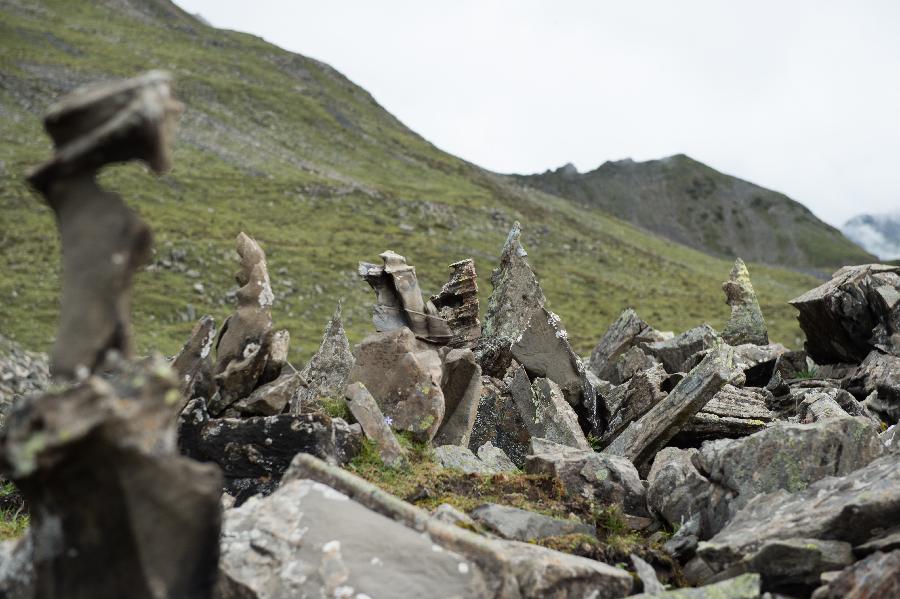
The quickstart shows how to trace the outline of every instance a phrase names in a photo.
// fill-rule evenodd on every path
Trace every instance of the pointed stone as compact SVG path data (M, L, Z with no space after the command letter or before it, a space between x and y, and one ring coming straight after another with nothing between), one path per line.
M189 400L199 397L208 401L214 393L216 388L212 372L212 347L215 340L216 332L215 322L213 317L206 315L193 328L190 337L172 363L172 367L177 374L182 394L182 399L176 411L180 412Z
M355 362L341 318L341 307L339 304L325 330L322 341L318 350L300 372L308 386L300 389L291 402L291 412L295 414L303 413L317 408L319 398L335 397L342 393Z
M633 309L629 308L622 312L616 320L609 327L591 353L588 369L601 379L617 384L621 384L627 380L615 375L615 365L619 358L628 351L642 343L650 343L664 340L658 332L642 320Z
M531 437L539 437L575 448L590 450L590 446L579 425L575 412L565 400L560 388L553 382L547 379L538 378L532 384L524 368L519 367L508 382L508 387Z
M481 324L478 318L479 312L479 304L477 278L473 260L470 258L450 265L451 273L450 279L442 287L438 294L431 297L431 301L437 310L440 317L447 321L453 335L446 343L449 347L458 348L472 348L481 336Z
M741 259L737 258L731 271L729 281L725 282L722 286L726 296L726 302L731 308L731 315L722 332L722 338L731 345L752 344L761 346L769 344L766 324L759 306L756 294L751 282L749 272L745 264Z

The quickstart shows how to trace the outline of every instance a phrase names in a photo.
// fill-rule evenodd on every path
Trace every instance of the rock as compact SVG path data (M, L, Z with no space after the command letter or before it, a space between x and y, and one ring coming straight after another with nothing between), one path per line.
M471 258L450 264L451 274L450 279L442 287L440 292L436 295L431 296L431 301L437 310L439 316L447 322L452 333L452 337L445 343L449 346L455 348L472 348L481 336L481 324L478 319L479 309L477 279L474 262Z
M861 599L875 599L900 596L900 550L896 550L889 553L873 553L868 557L844 569L822 589L817 591L813 594L814 599L842 599L851 597Z
M900 426L896 425L893 425L878 436L880 438L888 450L895 453L900 451Z
M890 422L896 422L900 416L900 356L885 354L877 350L872 350L852 376L848 384L849 391L862 398L877 392L879 412L888 418Z
M345 394L349 409L367 437L373 441L383 462L390 467L398 466L403 463L404 452L374 399L362 383L353 383L346 387Z
M25 350L16 343L0 335L0 430L4 428L5 416L15 402L21 398L44 392L51 384L49 369L49 359L46 354L34 353Z
M35 577L32 563L33 559L33 545L30 532L21 537L0 542L0 595L6 599L33 599L35 595Z
M717 572L743 561L770 540L798 539L817 539L843 541L856 545L864 543L872 538L886 523L900 521L900 463L895 456L888 455L880 458L860 469L840 478L828 477L814 482L804 489L791 493L784 489L756 496L719 532L708 542L699 544L698 554Z
M599 434L602 427L602 414L597 414L597 403L593 388L587 381L585 370L579 358L571 348L565 331L558 316L542 307L532 312L532 316L525 331L511 346L511 355L526 371L531 379L546 378L558 385L568 403L575 408L583 416L582 420L589 425L589 429Z
M531 444L531 453L526 460L525 471L529 473L549 475L560 482L570 495L583 497L604 504L612 503L621 505L628 514L640 516L648 515L646 504L644 487L634 466L626 459L589 450L575 449L545 439L533 438Z
M438 315L438 310L431 301L425 302L418 282L414 267L407 264L406 258L389 250L379 255L383 260L383 266L360 262L358 274L376 291L376 303L373 313L373 322L377 332L386 332L406 328L410 329L416 337L435 343L445 344L453 338L453 334L447 322Z
M460 593L464 596L495 597L503 599L548 597L571 598L590 596L600 599L624 597L629 594L632 584L630 576L624 571L596 561L565 554L534 545L513 541L486 538L457 526L448 525L432 517L426 512L396 498L354 475L309 456L297 456L285 480L310 479L326 485L348 496L354 504L358 503L380 514L396 524L401 524L415 531L417 537L445 550L435 550L431 546L424 552L417 545L416 552L429 554L454 552L464 559L471 574L480 573L487 584L487 592ZM351 530L369 540L386 539L390 541L390 555L400 554L406 556L405 547L394 548L405 538L391 533L371 533L377 522L370 526L355 526ZM390 576L381 571L379 580L389 579L393 585L386 594L394 597L398 591L396 584L397 576ZM450 592L437 594L435 581L429 581L425 596L450 596ZM422 556L402 558L403 563L416 564L415 571L419 571ZM345 506L340 509L341 517L350 508ZM310 518L310 523L331 520ZM336 513L332 508L327 510L330 515ZM430 573L430 568L424 566L423 570Z
M248 397L237 400L231 407L243 416L271 416L284 412L288 406L292 397L302 390L306 388L306 382L298 372L288 372L271 382L256 388Z
M441 388L442 368L440 355L435 350L421 349L411 330L407 327L369 335L356 349L356 362L349 375L349 381L363 383L375 399L385 416L391 418L393 429L411 432L419 441L431 441L442 423L445 413L444 395Z
M259 382L260 385L273 381L281 375L285 366L288 365L288 358L290 346L290 336L289 331L283 329L272 332L269 342L269 349L265 368ZM293 373L297 371L291 367Z
M758 574L744 574L739 576L697 588L686 588L671 590L659 593L633 595L631 599L756 599L760 597L760 578Z
M679 432L673 440L673 444L698 446L701 441L722 438L736 438L746 436L762 430L775 419L775 415L767 406L771 397L771 393L763 389L745 387L741 388L726 384Z
M444 356L441 386L445 404L445 415L434 438L435 444L451 444L464 446L468 445L477 414L478 407L481 396L481 370L471 349L452 349Z
M193 327L190 337L172 363L172 367L178 376L182 395L182 400L178 409L179 412L189 400L199 397L209 401L216 389L212 371L212 361L211 350L216 335L215 320L210 316L205 316Z
M648 563L633 553L629 556L637 574L642 583L644 593L649 594L665 593L665 588L658 580L654 568Z
M179 401L178 380L163 359L156 358L139 365L120 363L107 381L93 375L74 386L62 388L19 404L10 414L0 445L3 473L16 483L31 511L30 536L34 546L33 565L36 597L134 597L177 596L208 597L215 577L220 519L221 476L215 466L200 464L176 454L173 405Z
M285 414L262 417L208 419L197 407L193 412L185 411L179 433L181 450L187 455L197 460L216 463L225 474L225 490L236 498L238 505L254 494L268 494L275 488L296 453L308 452L336 464L345 464L358 453L361 433L358 427L352 427L342 420L316 413L299 415Z
M494 472L513 472L517 470L516 464L499 448L494 446L489 440L477 449L477 456L483 462Z
M900 267L875 264L844 267L835 272L830 281L790 301L799 312L798 319L807 339L805 347L810 357L818 364L849 363L861 363L874 348L900 357L900 274Z
M444 503L438 506L432 513L432 517L438 521L447 524L470 530L478 530L478 524L468 515L450 504Z
M723 283L723 289L726 295L726 302L731 308L731 315L722 332L722 337L725 342L731 345L752 344L759 346L763 346L769 343L766 324L759 306L755 291L752 285L747 267L741 259L737 258L731 271L729 281Z
M667 396L662 390L662 385L668 375L661 364L657 363L652 367L633 376L625 386L624 396L616 407L616 411L611 416L606 429L600 439L600 446L605 447L628 427L630 423L644 415L651 408Z
M886 552L892 551L896 549L900 549L900 525L882 533L876 538L853 548L854 554L858 557L866 556L877 551Z
M503 383L489 377L482 377L482 390L475 421L469 443L469 448L476 452L485 443L490 442L502 451L520 468L524 465L531 437L525 422L516 402Z
M733 349L728 346L719 346L709 352L702 362L680 381L667 397L653 406L644 416L629 425L604 451L616 455L624 456L637 465L651 461L654 455L671 440L684 425L711 400L735 374Z
M131 79L77 89L51 106L44 120L44 126L54 143L54 156L28 174L28 182L39 192L54 211L62 243L62 292L59 325L51 355L51 373L59 378L76 379L100 369L110 350L128 359L133 351L130 317L132 279L136 270L150 262L151 234L149 227L127 206L119 195L102 190L96 182L97 170L109 163L143 160L158 174L170 167L168 143L173 136L162 133L173 130L183 106L174 99L169 74L153 71Z
M671 373L680 372L683 364L692 356L698 352L712 348L719 338L715 330L708 325L705 324L689 330L671 339L643 344L642 349L662 362L667 372Z
M641 343L650 343L662 340L658 332L640 318L633 309L628 308L611 324L591 353L588 369L601 379L606 380L618 385L624 382L617 374L614 366L621 356Z
M798 408L798 416L801 423L808 423L817 422L833 418L849 417L849 414L843 410L833 397L827 394L814 392L806 394L806 398L802 401Z
M817 584L821 573L845 567L854 561L850 544L845 542L814 539L793 538L766 541L744 565L749 571L756 572L761 575L764 588L789 590L801 586L813 587Z
M308 386L304 389L299 389L291 402L291 413L297 414L309 411L317 407L319 398L337 396L343 392L355 362L341 318L341 308L339 304L325 330L319 349L302 370L301 374Z
M775 343L766 345L742 344L735 346L735 359L737 364L744 372L747 386L758 387L765 387L770 381L774 372L776 363L779 357L787 351L783 345Z
M507 384L531 438L540 437L568 446L583 449L591 449L578 423L577 417L570 405L566 402L560 389L554 382L540 377L531 383L524 368L519 367L513 374Z
M546 301L537 279L526 258L527 253L520 243L521 229L517 221L510 232L501 253L499 267L492 272L491 279L493 290L488 302L480 344L476 352L485 374L501 378L509 366L512 358L509 350L512 345L527 329L534 311L543 307Z
M506 539L531 542L545 538L572 534L595 535L595 527L573 520L566 520L554 518L533 512L499 504L488 503L475 508L470 514L473 519L491 531Z
M628 382L637 373L653 368L657 365L661 365L661 362L648 354L639 347L632 347L621 354L606 367L605 374L609 383L616 385L621 385Z
M434 448L435 460L445 468L459 470L467 474L491 474L495 472L492 468L482 461L468 448L454 445L445 445Z

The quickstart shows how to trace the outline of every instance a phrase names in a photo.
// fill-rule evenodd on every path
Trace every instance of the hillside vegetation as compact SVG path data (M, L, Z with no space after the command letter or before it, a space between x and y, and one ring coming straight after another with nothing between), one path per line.
M197 317L208 312L220 320L231 310L226 294L235 288L233 240L242 229L260 241L267 252L276 296L275 325L291 329L293 358L302 361L319 343L323 327L341 297L351 342L371 331L369 289L355 275L358 260L377 260L378 253L390 248L410 258L426 291L436 291L447 276L447 264L471 255L481 276L482 308L490 291L489 276L512 222L523 222L523 240L553 308L561 315L578 350L585 354L617 314L629 304L658 329L682 330L704 320L721 327L729 313L720 287L732 264L648 234L593 207L525 188L516 180L490 173L438 150L379 106L370 95L325 64L280 49L254 36L211 28L164 0L4 0L0 5L0 205L0 332L35 350L49 347L58 310L59 248L53 214L23 182L23 172L50 155L50 143L42 131L40 117L50 102L81 83L130 76L153 67L168 70L176 77L178 95L186 104L176 147L174 171L158 179L137 164L108 168L102 184L119 191L154 229L155 264L136 281L135 319L140 349L175 353ZM811 276L750 263L751 272L774 339L795 347L799 341L794 311L784 302L818 283Z

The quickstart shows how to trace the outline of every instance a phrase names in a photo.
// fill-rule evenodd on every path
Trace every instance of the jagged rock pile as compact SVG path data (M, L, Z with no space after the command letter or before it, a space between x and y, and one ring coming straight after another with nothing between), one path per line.
M94 139L105 150L87 161L62 152L32 180L59 214L66 264L60 337L52 357L52 370L67 383L14 410L0 442L3 471L18 483L36 511L30 533L18 542L0 544L0 595L16 597L88 596L95 577L101 596L257 598L318 597L624 597L640 591L647 597L880 597L900 594L900 311L900 268L873 264L840 269L829 282L792 301L808 339L804 352L771 343L746 265L738 259L723 289L732 315L721 333L705 324L677 334L659 332L628 308L615 320L586 360L575 354L528 261L517 222L502 249L482 327L474 261L454 262L448 283L426 301L412 265L394 251L383 252L381 264L360 263L358 273L375 290L374 332L351 349L337 308L315 356L299 371L288 362L289 333L272 327L273 296L262 246L240 233L237 307L217 334L214 319L203 316L172 363L130 360L127 311L131 276L147 254L148 229L120 200L96 188L92 174L105 160L134 158L133 137L117 135ZM465 513L447 503L428 513L340 467L362 450L380 455L379 468L398 476L411 466L411 447L426 447L427 466L462 481L542 480L581 512L557 518L490 499ZM554 540L600 540L602 514L621 514L621 526L639 538L665 540L665 554L629 555L635 576L600 560L556 551ZM159 78L113 88L111 111L132 111L118 126L155 127L141 108L170 99ZM91 223L71 222L72 195L85 196L84 211L110 206L124 238L93 232L102 242L86 243ZM102 284L92 289L75 275L96 259ZM137 157L161 164L163 150L145 145ZM688 582L698 589L666 590L663 582ZM94 318L79 322L79 302ZM130 104L131 93L151 94ZM218 495L223 487L221 531Z

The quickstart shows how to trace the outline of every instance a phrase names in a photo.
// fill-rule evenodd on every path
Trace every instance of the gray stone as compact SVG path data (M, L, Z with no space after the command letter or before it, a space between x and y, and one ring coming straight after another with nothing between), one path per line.
M495 471L483 461L482 461L468 448L455 445L437 446L434 450L435 460L445 468L459 470L467 474L491 474Z
M658 580L654 568L648 563L636 555L632 553L629 557L643 586L643 590L645 594L656 594L665 592L665 588Z
M517 470L516 464L500 448L495 447L489 440L477 449L477 456L483 462L494 472L513 472Z
M576 448L591 449L579 425L577 417L572 408L565 400L559 387L550 380L538 378L532 384L524 369L520 367L507 382L508 386L531 438L539 437Z
M817 364L860 363L874 349L900 356L900 270L898 266L869 264L844 267L835 272L830 281L790 301L799 312L798 319L807 339L805 349Z
M362 383L354 383L346 386L345 395L349 408L355 419L360 424L365 435L374 442L383 462L390 467L396 467L403 463L404 452L374 399Z
M842 568L854 562L850 544L845 542L814 539L804 539L792 538L766 541L742 566L750 571L760 573L764 587L771 589L793 588L798 585L807 586L814 586L818 583L821 573Z
M900 451L900 426L894 424L878 436L889 451L897 453L896 452Z
M22 537L0 542L0 595L6 599L35 599L35 585L33 563L33 545L30 533L26 532Z
M900 549L900 525L879 534L877 538L857 546L853 549L855 556L862 557L878 551L887 552Z
M738 367L742 369L746 377L746 385L756 387L765 387L771 379L775 369L775 365L779 357L787 351L783 345L779 344L757 345L750 343L735 345L735 359Z
M621 385L628 382L635 375L640 372L653 368L661 363L658 359L650 355L639 347L632 347L616 357L607 367L605 373L608 378L606 380L615 385Z
M301 371L301 375L307 383L307 387L298 389L291 401L290 413L297 414L317 409L320 398L335 397L343 393L355 362L343 324L341 316L341 306L338 305L324 332L322 341L317 351Z
M775 419L775 414L767 407L772 394L764 389L754 388L741 388L727 384L681 429L673 442L677 444L699 445L701 441L724 438L736 438L746 436L762 430Z
M470 530L478 530L478 524L468 514L449 504L443 503L433 510L432 517L438 521L447 524Z
M624 354L641 343L661 341L659 333L640 318L633 309L628 308L611 324L591 353L588 369L601 379L609 381L616 385L621 384L627 380L616 365Z
M437 310L440 317L447 321L453 336L447 341L447 345L454 348L472 348L481 336L481 324L478 319L479 307L477 276L472 258L450 264L451 274L450 279L442 287L438 294L431 296L431 301Z
M626 459L589 450L576 449L543 439L533 438L531 446L531 454L526 458L525 471L529 473L549 475L560 482L570 495L582 497L605 504L610 503L621 505L628 514L639 516L648 515L644 486L633 464Z
M632 599L758 599L760 595L761 585L759 574L744 574L739 576L697 588L687 588L671 590L660 593L632 595Z
M349 375L349 381L363 383L375 399L385 416L391 418L393 429L411 432L420 441L432 440L444 418L445 411L444 396L441 388L442 368L440 355L432 349L421 349L411 330L407 327L369 335L356 349L356 362Z
M485 443L490 442L505 453L518 467L523 467L531 436L516 402L503 383L489 377L482 377L482 390L475 421L469 443L469 448L476 452Z
M611 415L605 431L600 438L600 446L605 447L628 427L630 423L644 415L651 408L667 396L662 390L662 385L668 375L662 365L658 363L652 367L636 374L625 384L624 396L621 401L617 403L616 410Z
M541 540L546 538L573 534L594 535L596 531L594 527L575 520L566 520L554 518L533 512L503 505L488 503L475 508L470 514L473 519L501 537L512 540L525 541Z
M723 289L726 295L726 302L731 308L731 315L722 332L722 339L731 345L752 344L760 346L769 344L766 324L759 306L755 291L752 285L747 267L741 259L737 257L730 274L729 281L723 283Z
M900 355L890 355L874 349L865 359L853 375L848 384L848 389L859 397L865 397L877 392L879 413L883 415L891 422L896 422L900 414Z
M668 443L683 426L712 399L733 376L735 371L732 348L723 345L711 350L701 363L679 382L667 397L653 406L644 416L629 425L604 451L626 457L637 465L649 462L658 451Z
M866 558L851 565L844 569L821 589L816 591L813 596L814 599L843 599L847 598L876 599L900 596L900 550L896 550L889 553L874 553Z
M5 416L15 402L26 397L44 392L51 384L49 369L49 357L45 354L27 351L18 344L0 334L0 430L4 428Z
M216 386L213 379L212 366L212 347L216 337L215 320L210 316L204 316L194 325L189 338L172 362L172 367L177 374L182 395L177 411L182 410L189 400L199 397L208 401L215 391Z
M472 351L468 349L452 349L444 356L441 385L445 406L445 414L434 438L434 444L451 444L464 446L468 445L477 414L481 393L481 370Z
M270 416L282 413L286 410L291 400L298 392L306 387L306 382L298 372L288 372L276 379L257 388L247 397L239 399L230 406L242 416Z
M698 352L712 348L720 338L715 330L708 325L704 324L689 330L671 339L649 343L645 343L641 346L646 352L660 360L663 364L667 372L672 373L679 372L686 360Z

